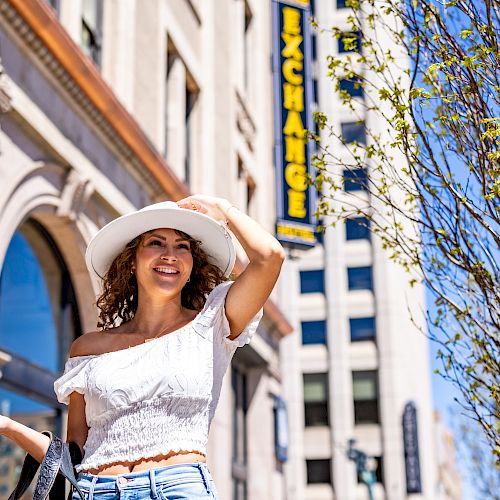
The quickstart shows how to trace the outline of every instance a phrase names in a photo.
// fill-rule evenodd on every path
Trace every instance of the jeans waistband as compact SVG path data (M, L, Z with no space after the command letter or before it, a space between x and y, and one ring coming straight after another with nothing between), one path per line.
M206 463L201 463L183 464L178 464L141 471L109 476L105 475L94 475L89 473L81 472L78 475L78 485L84 491L89 493L89 500L92 500L94 492L114 491L128 489L144 488L145 486L149 486L151 490L151 496L157 499L156 485L172 482L189 481L202 481L209 492L211 476Z

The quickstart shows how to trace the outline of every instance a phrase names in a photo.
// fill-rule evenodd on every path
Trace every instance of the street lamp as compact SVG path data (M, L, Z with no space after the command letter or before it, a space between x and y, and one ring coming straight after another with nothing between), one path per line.
M373 486L376 482L375 467L375 460L359 449L354 448L355 439L349 439L348 444L347 457L355 463L358 476L363 484L367 486L369 500L374 500L373 491Z

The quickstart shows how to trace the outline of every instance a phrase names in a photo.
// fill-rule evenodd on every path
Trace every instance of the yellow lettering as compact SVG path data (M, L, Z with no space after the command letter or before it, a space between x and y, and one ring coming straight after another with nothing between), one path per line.
M295 163L304 164L305 162L305 143L303 139L297 138L293 136L285 136L285 158L287 162L291 162Z
M291 189L288 192L288 214L292 217L302 218L306 216L305 202L306 196L304 192L298 192Z
M281 53L284 57L293 59L298 60L303 60L303 54L300 49L300 45L303 39L303 37L299 35L291 35L286 33L282 33L281 36L285 43L285 47L282 49Z
M287 33L294 34L300 34L300 24L301 14L300 10L288 7L284 7L282 11L283 13L283 31Z
M304 89L302 86L298 86L292 85L288 83L283 83L283 105L285 109L298 111L299 112L303 111L304 107L304 98L303 100Z
M303 138L305 134L304 127L299 113L295 111L289 111L287 117L286 122L283 128L283 133L288 136L295 135L296 137Z
M288 59L283 62L282 69L283 76L285 77L286 81L294 85L302 85L303 81L303 75L294 73L297 71L302 71L303 67L303 63L292 59Z
M315 236L313 231L301 228L291 227L279 225L277 227L277 234L283 235L294 238L299 238L305 241L315 242Z
M285 173L285 179L287 183L293 190L301 192L307 190L306 175L306 169L304 164L289 163L285 168L284 175Z

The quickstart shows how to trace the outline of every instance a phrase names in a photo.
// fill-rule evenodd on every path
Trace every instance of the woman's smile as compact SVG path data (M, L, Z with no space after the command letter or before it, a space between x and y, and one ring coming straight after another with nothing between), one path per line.
M189 241L178 234L174 229L166 228L162 228L151 231L145 235L142 242L137 249L136 258L136 272L139 283L145 284L150 278L146 277L148 268L158 280L164 283L179 283L183 286L190 276L193 266L193 258Z

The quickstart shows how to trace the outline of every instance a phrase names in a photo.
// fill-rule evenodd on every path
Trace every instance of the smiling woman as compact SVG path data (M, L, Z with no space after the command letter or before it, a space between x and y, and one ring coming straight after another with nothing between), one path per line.
M205 462L208 435L221 390L223 377L237 348L249 342L262 316L262 308L277 280L284 257L280 244L258 224L224 199L197 195L180 201L159 203L116 219L99 231L87 247L86 260L89 271L102 281L102 293L98 299L100 331L88 332L73 343L63 376L54 383L59 401L69 405L67 440L77 444L84 453L81 463L76 466L79 487L95 498L124 498L133 493L135 498L218 498ZM12 420L3 433L20 443L36 458L43 457L47 442ZM249 265L233 282L228 279L235 261L235 249L230 229L248 255Z

